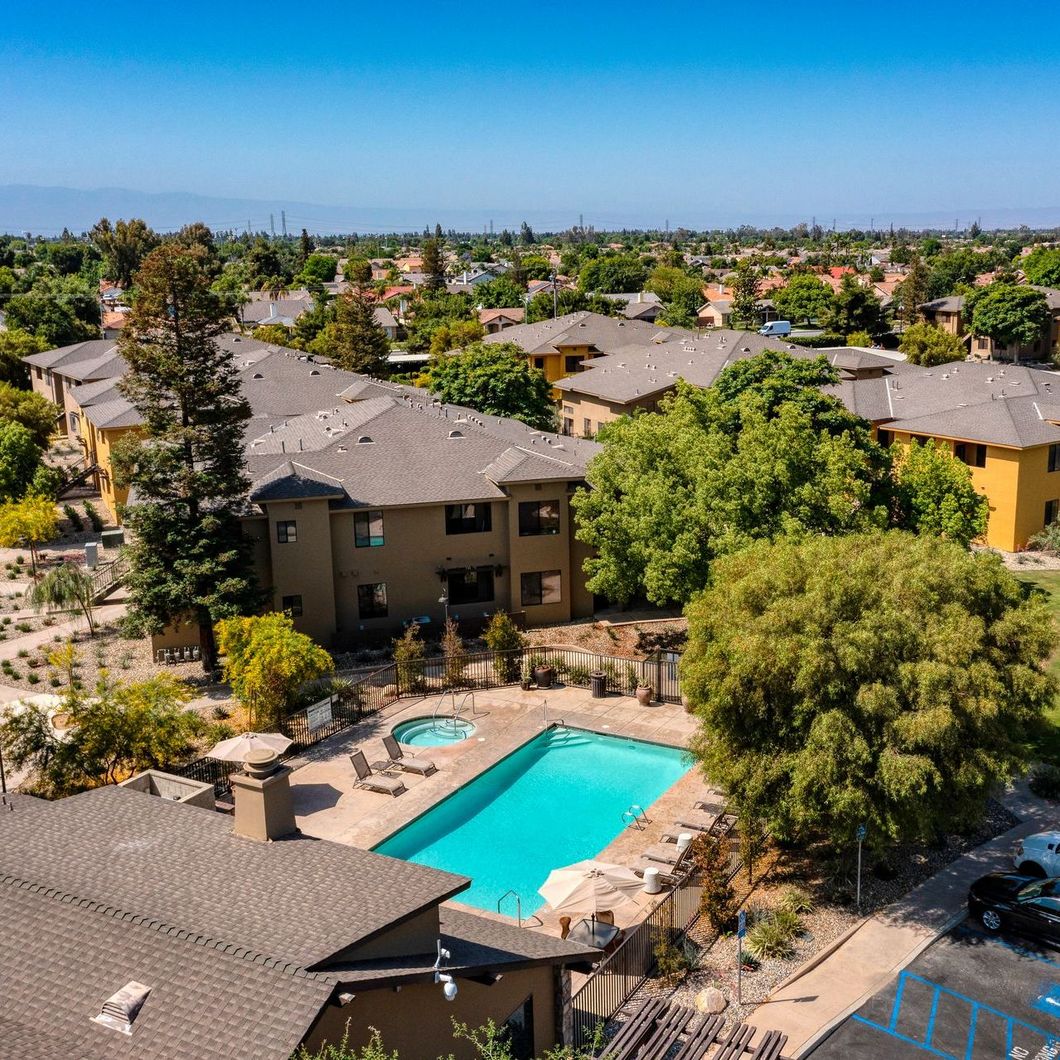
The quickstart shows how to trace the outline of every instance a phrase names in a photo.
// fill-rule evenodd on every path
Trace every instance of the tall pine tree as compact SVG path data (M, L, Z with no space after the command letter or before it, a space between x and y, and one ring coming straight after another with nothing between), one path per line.
M426 274L427 278L425 286L429 289L436 290L445 287L445 263L441 243L437 238L424 239L421 253L422 263L422 271Z
M335 320L327 329L330 340L328 351L332 363L346 370L381 377L388 375L389 342L383 328L374 321L375 304L361 287L354 287L341 296L335 304Z
M231 356L215 342L225 328L227 311L220 297L211 290L205 249L165 243L148 256L136 277L138 296L119 344L129 368L118 387L142 415L143 435L124 453L124 476L134 489L134 500L125 519L132 532L130 585L133 616L146 632L157 632L173 621L193 619L198 624L204 669L213 670L216 654L213 624L219 619L252 613L261 603L250 552L237 515L249 486L245 472L243 438L251 412Z

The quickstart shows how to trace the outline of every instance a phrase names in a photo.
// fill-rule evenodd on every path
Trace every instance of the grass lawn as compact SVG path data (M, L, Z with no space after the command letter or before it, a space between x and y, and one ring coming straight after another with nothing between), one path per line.
M1036 751L1042 760L1060 765L1060 697L1044 715L1045 726L1036 742ZM1015 572L1020 580L1040 588L1047 596L1047 602L1055 623L1060 623L1060 571L1040 571L1032 573ZM1060 682L1060 651L1054 653L1049 663L1050 670Z

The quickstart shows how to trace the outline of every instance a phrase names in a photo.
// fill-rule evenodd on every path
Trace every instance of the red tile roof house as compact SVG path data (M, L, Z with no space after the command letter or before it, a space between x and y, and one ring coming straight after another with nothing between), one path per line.
M286 1060L300 1047L340 1041L348 1024L351 1047L366 1044L373 1026L401 1057L474 1056L467 1043L452 1040L452 1018L480 1027L488 1018L530 1024L535 1056L570 1035L569 970L599 957L599 951L444 904L471 884L463 877L382 856L350 846L302 837L295 828L287 768L271 759L234 776L235 817L124 786L99 788L52 803L16 794L0 812L0 1055L19 1060L239 1060ZM457 985L457 997L448 1002L434 973L440 946L450 954L440 962Z
M487 334L495 334L507 328L523 323L525 318L525 308L507 308L479 309L478 314L479 321L483 326Z

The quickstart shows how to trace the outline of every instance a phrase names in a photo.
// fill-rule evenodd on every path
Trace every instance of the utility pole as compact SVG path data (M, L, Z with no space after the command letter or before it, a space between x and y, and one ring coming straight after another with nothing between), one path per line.
M251 229L251 219L247 220L246 228L246 232L248 236L249 236Z
M552 290L553 298L553 319L558 318L558 294L556 282L556 272L554 268L551 273Z
M281 220L282 234L284 239L288 238L287 237L287 232L285 210L281 210Z
M269 217L271 237L274 241L276 233L275 234L274 214L270 213Z

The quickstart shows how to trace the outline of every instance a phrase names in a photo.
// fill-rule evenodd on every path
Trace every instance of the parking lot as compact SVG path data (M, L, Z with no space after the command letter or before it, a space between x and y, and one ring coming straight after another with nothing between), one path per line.
M968 920L930 946L888 986L877 994L811 1053L813 1060L849 1060L854 1057L870 1060L901 1060L931 1056L961 1060L1052 1060L1060 1055L1060 952L1012 935L988 936L977 922Z

